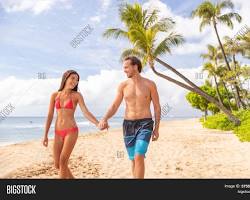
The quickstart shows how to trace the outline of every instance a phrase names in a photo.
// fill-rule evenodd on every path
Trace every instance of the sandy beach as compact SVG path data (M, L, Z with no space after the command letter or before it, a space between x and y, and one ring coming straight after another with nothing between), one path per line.
M225 132L203 128L198 119L188 119L186 120L181 120L162 122L160 130L160 139L156 142L151 142L145 161L146 167L145 178L250 178L250 143L243 143L230 131ZM77 178L131 178L130 164L123 142L121 129L111 129L107 133L106 131L85 135L81 134L71 156L69 165L72 170L73 175ZM52 148L53 141L50 139L48 148L43 147L40 141L33 141L0 147L0 178L58 178L57 170L53 169Z

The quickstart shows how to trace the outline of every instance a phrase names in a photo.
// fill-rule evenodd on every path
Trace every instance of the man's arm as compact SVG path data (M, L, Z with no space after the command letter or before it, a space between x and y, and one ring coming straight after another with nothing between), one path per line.
M123 99L123 93L124 83L121 83L118 88L117 94L115 98L115 99L105 115L102 120L102 121L107 122L107 120L113 116L115 114L119 107Z
M153 138L151 139L156 140L157 140L159 136L159 129L161 114L161 109L159 99L159 97L156 85L153 81L150 88L150 89L152 101L153 103L155 119L155 125L153 133Z

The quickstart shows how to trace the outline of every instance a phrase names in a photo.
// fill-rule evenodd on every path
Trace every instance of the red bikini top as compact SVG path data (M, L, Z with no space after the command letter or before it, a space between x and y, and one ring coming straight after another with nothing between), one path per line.
M73 109L73 102L71 97L66 103L64 107L61 107L60 102L60 96L56 98L55 101L55 105L56 109L62 109L60 108L69 109Z

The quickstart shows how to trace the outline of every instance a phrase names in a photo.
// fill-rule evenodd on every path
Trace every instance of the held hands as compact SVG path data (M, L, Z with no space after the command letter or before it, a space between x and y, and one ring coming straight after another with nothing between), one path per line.
M109 127L107 120L102 119L101 121L100 119L100 121L97 126L98 126L99 129L102 130L110 128Z

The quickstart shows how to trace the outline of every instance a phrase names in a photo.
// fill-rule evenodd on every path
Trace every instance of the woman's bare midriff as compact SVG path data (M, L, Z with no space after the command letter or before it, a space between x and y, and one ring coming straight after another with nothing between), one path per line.
M74 118L74 111L70 110L63 109L59 109L61 110L57 111L57 116L55 124L55 128L56 130L60 130L70 128L76 127L77 126L76 122Z

